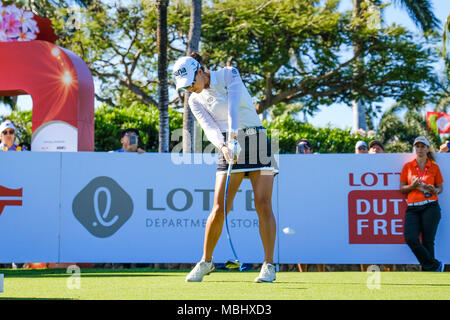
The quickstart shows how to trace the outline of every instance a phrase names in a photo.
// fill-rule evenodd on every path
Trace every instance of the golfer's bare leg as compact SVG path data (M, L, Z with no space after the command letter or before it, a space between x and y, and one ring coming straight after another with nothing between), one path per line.
M205 231L204 248L202 260L210 262L212 259L212 255L215 247L220 237L223 228L224 218L224 199L227 174L216 174L216 180L213 208L207 220ZM234 198L238 190L244 176L244 173L232 173L230 179L228 188L227 203L227 211L229 212Z
M249 175L253 188L255 206L259 219L259 230L263 245L265 258L264 257L264 262L273 263L273 258L276 234L276 223L272 208L272 193L274 176L271 172L265 171L251 171Z

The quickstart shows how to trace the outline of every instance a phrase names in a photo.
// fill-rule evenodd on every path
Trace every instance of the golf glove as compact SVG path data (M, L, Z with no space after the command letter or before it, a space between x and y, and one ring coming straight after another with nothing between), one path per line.
M238 140L234 139L228 140L227 147L229 151L230 159L234 159L236 162L239 157L240 151L241 153L241 148L239 143Z

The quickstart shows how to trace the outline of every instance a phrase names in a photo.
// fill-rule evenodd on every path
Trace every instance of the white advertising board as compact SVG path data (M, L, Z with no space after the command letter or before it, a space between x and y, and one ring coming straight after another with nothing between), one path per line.
M278 222L280 230L287 226L296 231L293 235L280 234L280 260L284 263L361 263L366 264L379 263L412 264L418 262L403 240L404 213L406 208L406 198L399 191L399 177L403 165L415 157L411 154L317 154L313 155L281 155L282 163L279 184L279 206L280 218ZM450 192L445 182L450 180L450 170L444 165L448 163L449 154L436 154L444 179L444 192L439 196L442 216L436 237L436 257L445 261L450 261L450 222L448 218Z
M61 194L60 182L61 160L59 153L43 153L39 155L31 152L0 152L0 160L2 171L0 182L0 262L49 262L58 260L59 241L59 201Z
M89 153L67 153L62 156L62 190L61 257L62 261L107 262L192 262L201 259L205 224L213 204L215 177L215 165L181 164L172 163L170 154ZM259 237L258 220L252 200L251 184L245 179L236 197L229 218L230 231L238 256L243 256L247 262L258 262L263 260L263 250ZM214 254L214 260L223 261L233 258L224 228L224 232Z
M206 220L212 209L216 164L184 164L174 160L173 154L96 153L88 152L2 152L0 158L4 170L0 183L0 262L126 262L193 263L201 258ZM389 154L367 155L341 154L318 154L314 155L280 155L279 164L280 172L275 179L272 202L278 229L275 250L275 263L352 263L407 264L418 263L403 240L405 198L399 191L399 174L404 163L413 158L413 154ZM239 259L247 263L261 263L263 256L257 215L254 209L252 188L248 179L244 179L233 205L229 218L230 234ZM436 237L436 257L450 264L450 221L448 217L450 189L446 185L450 181L449 154L436 154L444 179L444 192L439 196L442 215ZM233 257L224 228L213 257L215 262L223 262ZM296 232L287 234L281 231L287 227Z

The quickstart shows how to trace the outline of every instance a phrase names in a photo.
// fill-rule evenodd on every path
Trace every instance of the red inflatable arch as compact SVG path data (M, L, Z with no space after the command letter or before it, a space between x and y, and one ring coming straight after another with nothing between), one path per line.
M49 20L41 17L35 17L40 30L37 40L22 42L0 42L0 96L14 96L26 94L31 95L33 101L32 124L32 151L94 151L94 88L93 79L89 69L82 59L69 50L59 47L53 43L56 39Z

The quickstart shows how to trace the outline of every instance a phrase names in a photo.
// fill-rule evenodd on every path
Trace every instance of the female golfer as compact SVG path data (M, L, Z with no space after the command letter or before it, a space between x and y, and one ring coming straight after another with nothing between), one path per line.
M187 282L200 282L203 278L214 270L212 259L213 252L222 232L225 215L224 210L224 198L228 163L234 162L228 188L227 203L226 207L228 212L244 176L251 180L254 195L255 208L259 219L259 231L264 249L264 262L260 273L254 282L273 282L276 278L275 268L273 264L273 256L276 233L276 225L271 202L273 183L276 164L271 155L270 145L264 128L254 108L251 97L244 84L237 69L232 67L221 68L216 71L204 70L201 64L202 60L198 53L194 53L189 57L183 57L178 59L174 66L174 72L177 91L183 88L192 93L189 99L189 106L209 140L220 150L216 179L213 209L208 218L206 226L202 259L185 278ZM237 143L242 148L238 158L232 151Z
M423 271L443 271L444 267L443 263L435 259L434 252L434 242L437 229L441 216L441 210L438 202L438 198L437 194L441 193L443 189L443 178L439 167L434 160L433 154L430 150L430 142L424 137L421 136L416 138L413 144L416 158L403 166L400 178L400 190L408 195L407 202L407 208L405 216L404 237L406 242L420 263ZM422 233L422 242L418 237Z

